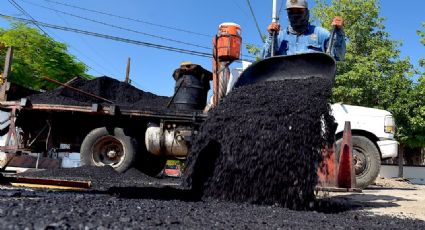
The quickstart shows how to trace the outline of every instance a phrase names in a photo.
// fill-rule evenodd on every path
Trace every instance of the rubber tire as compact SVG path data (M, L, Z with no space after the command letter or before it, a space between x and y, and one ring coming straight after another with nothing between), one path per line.
M381 159L379 151L375 144L371 140L366 137L362 136L353 135L352 138L353 150L353 154L355 154L355 149L363 149L366 158L366 162L367 166L363 173L359 175L356 174L356 187L361 189L365 188L374 182L378 176L380 171L381 163ZM340 148L341 150L342 137L336 141L336 151L337 159L339 162Z
M124 172L130 168L131 168L135 161L136 161L137 143L131 136L126 135L122 128L113 128L109 129L105 127L100 127L102 128L97 128L93 130L87 135L83 141L80 149L81 159L81 165L96 165L92 157L92 148L95 143L101 138L107 136L112 136L121 142L125 153L125 157L121 163L117 166L112 168L119 172Z

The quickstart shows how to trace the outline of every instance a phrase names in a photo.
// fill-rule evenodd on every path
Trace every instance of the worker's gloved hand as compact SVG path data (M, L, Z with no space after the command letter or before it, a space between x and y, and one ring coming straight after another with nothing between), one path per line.
M277 22L273 22L268 26L268 30L269 34L273 34L273 32L278 33L280 29L280 24L276 23Z
M333 27L334 25L336 29L343 29L344 23L343 18L341 16L337 16L333 19L332 24Z

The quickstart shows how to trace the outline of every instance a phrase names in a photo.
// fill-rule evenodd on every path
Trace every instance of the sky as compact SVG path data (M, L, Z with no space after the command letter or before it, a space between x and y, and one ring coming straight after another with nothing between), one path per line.
M217 32L219 25L224 22L234 22L242 26L243 42L262 46L262 42L246 0L119 0L13 0L30 15L36 20L41 22L145 42L166 46L206 53L211 53L212 39ZM126 43L59 30L42 27L47 34L56 40L68 45L70 53L89 66L89 74L96 76L108 76L121 80L125 78L127 59L131 57L131 68L130 77L134 86L142 90L165 96L172 96L175 83L172 77L173 71L184 61L191 61L211 71L212 59ZM384 24L392 39L403 42L401 49L401 57L410 57L413 64L417 66L418 58L425 58L425 48L419 41L416 31L421 28L421 23L425 21L425 0L380 0L381 16L386 19ZM250 0L255 15L262 33L265 34L267 26L271 22L272 0ZM0 0L0 13L17 17L28 18L23 13L10 3L12 0ZM10 22L0 17L0 27L6 28L10 27ZM284 9L280 16L282 25L286 24L286 17ZM253 59L244 49L242 58ZM314 6L314 0L309 0L310 8ZM232 68L239 67L240 63L233 63ZM92 12L93 10L109 14L109 15ZM282 0L278 0L279 6Z

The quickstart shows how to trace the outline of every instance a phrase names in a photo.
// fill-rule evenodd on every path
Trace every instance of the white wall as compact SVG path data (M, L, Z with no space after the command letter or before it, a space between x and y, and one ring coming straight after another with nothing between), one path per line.
M9 120L10 114L9 112L5 112L0 110L0 130L8 129L8 127L10 123L10 121L4 122L7 120ZM6 135L0 136L0 146L5 146L5 144L7 133Z
M425 167L404 166L403 171L404 178L409 179L412 183L417 184L421 184L425 185ZM381 168L379 176L381 177L388 178L397 178L398 176L398 166L388 165L382 165Z

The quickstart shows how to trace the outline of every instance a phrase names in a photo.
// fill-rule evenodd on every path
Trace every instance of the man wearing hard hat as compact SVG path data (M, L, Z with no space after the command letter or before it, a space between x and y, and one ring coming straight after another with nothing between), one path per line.
M320 52L326 52L330 42L330 32L324 28L315 26L309 23L309 12L307 0L287 0L286 5L286 9L288 14L289 24L286 29L280 30L280 26L278 23L274 22L269 25L268 31L270 35L277 33L279 36L270 36L265 43L262 54L263 58L270 57L271 55L271 49L272 39L275 39L274 44L274 55L290 55L303 53ZM335 27L335 38L332 50L330 52L333 57L338 61L344 60L346 47L345 44L345 37L343 29L343 19L338 16L333 19L332 25Z

